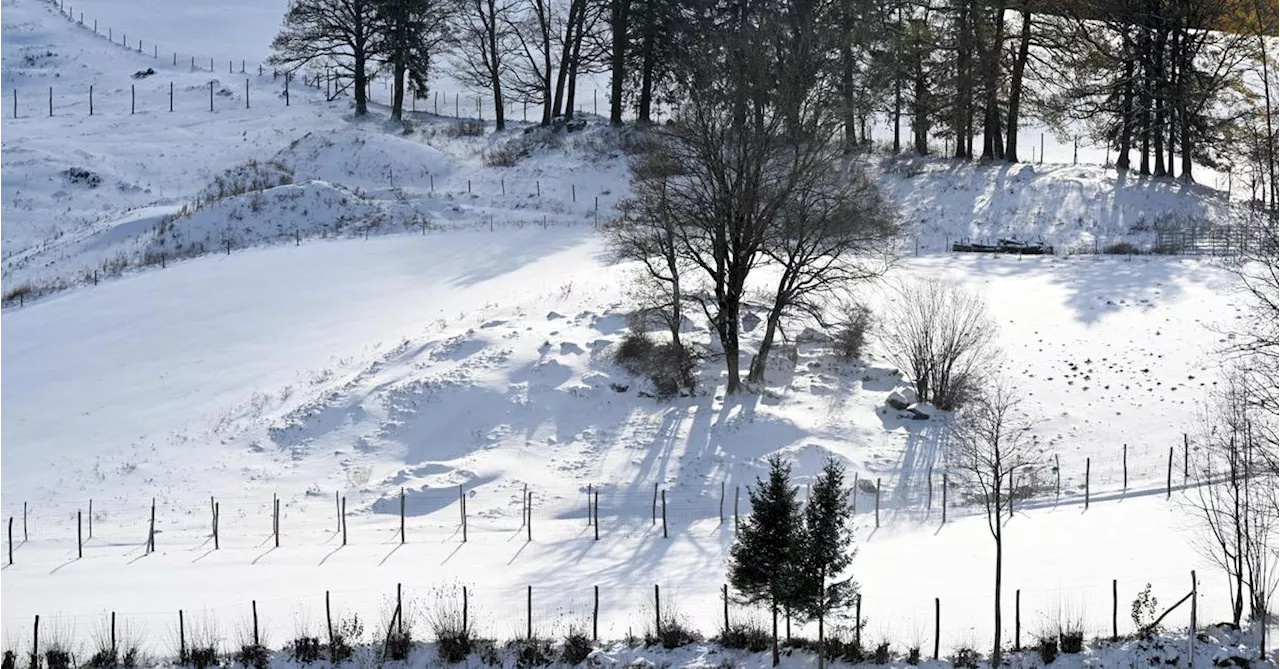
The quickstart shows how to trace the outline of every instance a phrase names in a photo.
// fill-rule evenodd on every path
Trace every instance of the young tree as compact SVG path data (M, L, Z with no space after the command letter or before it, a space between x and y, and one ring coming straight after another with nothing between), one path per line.
M951 427L951 442L946 457L948 471L958 483L973 491L985 506L988 527L995 544L994 583L994 637L991 666L999 666L1001 655L1001 607L1003 552L1005 535L1004 516L1012 510L1012 500L1007 491L1014 489L1015 477L1018 472L1026 474L1041 466L1041 453L1029 435L1030 421L1022 414L1014 391L1004 380L996 378L979 393L957 416Z
M455 73L463 83L478 89L489 91L495 110L495 130L505 131L505 113L506 97L503 83L509 69L507 57L511 50L514 33L511 16L513 0L465 0L458 13L455 29Z
M393 79L392 120L400 120L403 116L406 75L416 95L423 96L427 89L427 82L431 67L449 38L457 3L452 0L375 0L382 58L390 67Z
M273 54L267 61L292 71L318 61L339 71L349 73L355 99L355 116L367 115L366 86L371 65L379 54L378 24L375 0L295 0L284 17L284 26L272 43Z
M987 313L985 304L979 296L961 287L934 278L900 287L882 329L881 342L887 354L900 367L912 375L920 402L931 402L944 411L955 409L977 390L981 380L993 363L996 326Z
M768 458L769 472L767 481L758 479L748 490L751 512L731 550L728 579L744 603L769 605L772 615L773 665L779 664L778 617L779 607L788 603L789 585L793 582L795 566L800 559L797 552L802 522L796 488L791 483L791 466L776 454Z
M846 471L844 465L829 457L820 473L813 482L810 495L804 509L804 524L799 552L801 574L794 588L794 608L808 618L816 618L818 622L818 646L819 667L823 666L824 621L827 615L850 605L857 590L857 583L846 573L854 556L850 523L853 511L851 496L854 491L846 485Z

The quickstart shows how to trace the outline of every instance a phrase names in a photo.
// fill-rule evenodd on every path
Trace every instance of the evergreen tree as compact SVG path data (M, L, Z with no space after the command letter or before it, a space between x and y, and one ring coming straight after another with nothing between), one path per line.
M768 459L770 469L767 480L759 480L748 491L752 511L731 550L728 580L739 594L740 602L752 604L769 604L772 616L773 664L779 663L778 635L778 608L788 602L789 584L794 581L794 566L798 561L798 548L802 520L796 489L790 482L791 468L778 454Z
M846 486L845 466L830 457L813 483L804 511L804 521L795 573L789 588L792 607L804 617L818 619L819 655L824 637L824 624L826 615L850 605L857 590L857 584L845 573L854 557L850 524L853 509L850 501L851 489Z

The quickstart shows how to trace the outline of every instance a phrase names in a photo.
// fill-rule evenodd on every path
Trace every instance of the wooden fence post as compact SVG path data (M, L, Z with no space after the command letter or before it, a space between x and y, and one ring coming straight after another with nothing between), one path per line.
M587 512L588 526L592 525L594 521L592 513L592 497L593 485L589 483L587 491Z
M663 538L668 538L667 519L667 508L665 490L664 488L661 492L662 510L663 534Z
M1122 469L1123 473L1122 486L1122 491L1127 491L1127 444L1124 444L1122 451Z
M342 544L343 546L347 545L347 527L345 511L345 496L341 497L340 520L342 537Z
M531 490L527 496L528 518L528 522L526 523L527 535L527 541L531 542L532 538L532 507L533 493Z
M722 479L720 489L720 493L719 514L720 524L723 525L725 520L724 513L725 491L725 483Z
M28 503L24 501L23 506L23 541L25 544L28 540Z
M599 541L599 512L598 508L599 500L599 491L597 487L594 493L593 507L594 513L594 530L595 540Z
M734 528L735 536L737 535L739 528L739 510L740 486L735 486L734 511Z
M148 553L155 551L155 520L156 516L155 507L155 497L152 498L150 517L150 522L148 540Z
M136 86L131 83L131 115L135 113L136 109Z
M83 558L82 522L81 513L78 509L77 514L77 533L78 555L78 559Z
M31 669L38 669L39 665L39 652L38 647L39 633L39 616L37 613L34 618L33 633L33 643Z
M861 616L862 598L861 592L855 595L855 631L854 629L855 638L854 642L856 648L862 649L861 640L862 618Z
M533 639L532 607L532 586L528 584L527 589L527 634L526 639Z
M88 510L87 535L89 539L93 539L93 499L90 497L88 504Z
M89 85L89 116L92 116L94 111L93 100L93 85Z
M469 615L468 610L468 588L464 585L462 588L462 595L463 599L462 614L463 630L464 632L468 630Z
M8 525L8 548L9 564L14 565L13 552L13 525L14 519L11 515Z
M290 103L289 86L291 77L290 73L286 72L284 82L284 96L286 104L286 107L288 107Z
M1085 509L1089 509L1090 497L1090 482L1091 460L1090 458L1086 458L1086 471L1085 494Z
M1118 619L1117 615L1118 609L1118 583L1117 579L1113 579L1112 596L1112 640L1118 639Z
M1197 620L1197 583L1195 570L1191 570L1192 583L1191 606L1191 616L1190 627L1188 637L1188 648L1189 662L1187 666L1194 666L1194 646L1196 638Z
M933 493L932 484L932 466L930 466L927 472L927 490L926 511L930 511L931 509Z
M657 636L661 637L662 632L661 623L660 594L659 585L655 583L654 588L655 614L655 632Z
M1010 520L1013 518L1015 510L1015 501L1014 497L1015 487L1016 472L1012 470L1009 473L1008 502L1009 500L1009 516Z
M246 78L245 83L245 101L246 109L250 109L250 82L248 78Z
M729 616L728 584L722 584L723 613L725 638L727 638L730 629Z
M53 88L51 85L49 88L49 116L52 117L53 115Z
M326 589L325 594L326 622L327 631L331 656L331 660L336 663L337 661L334 651L334 635L331 612L330 599L330 591Z
M1171 497L1172 485L1172 472L1174 448L1170 446L1169 452L1167 470L1167 498Z
M658 482L654 482L654 487L652 503L652 525L656 525L657 521L658 486Z
M210 112L214 112L214 82L210 80L209 86L210 98Z
M115 657L117 653L116 628L116 612L112 611L110 618L110 640L112 657Z
M255 647L260 646L260 642L258 618L256 603L256 600L251 600L253 628L253 640Z
M876 528L880 528L880 501L881 479L877 477L876 481L875 500L875 524Z
M595 585L593 588L593 609L592 638L593 642L598 640L598 627L599 605L599 586Z
M187 656L185 641L185 631L184 612L180 609L178 613L179 615L179 627L180 647L179 662L185 665Z
M1015 590L1015 638L1014 651L1021 651L1020 632L1021 627L1020 622L1020 589Z
M937 661L939 657L940 639L940 598L935 597L935 635L933 653L933 659Z
M944 472L942 488L942 523L945 524L947 519L947 501L948 491L949 475Z
M1189 440L1188 435L1184 432L1184 483L1186 482L1189 476Z
M406 500L404 488L402 487L400 494L400 534L401 544L406 543L405 530L405 514Z

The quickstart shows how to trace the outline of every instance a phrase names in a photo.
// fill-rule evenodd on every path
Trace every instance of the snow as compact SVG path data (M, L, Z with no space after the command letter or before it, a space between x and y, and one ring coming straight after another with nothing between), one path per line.
M627 328L633 267L612 262L594 226L627 194L627 135L597 125L569 135L455 136L451 120L418 113L409 126L350 119L346 103L294 88L287 108L270 74L218 75L216 112L207 111L208 74L114 46L34 0L4 2L3 77L22 99L19 119L5 119L2 194L5 290L28 282L60 288L3 314L0 514L18 521L13 564L4 566L2 620L6 648L20 648L33 616L85 643L108 611L144 630L149 653L169 654L177 610L217 625L228 651L252 599L274 646L306 626L318 631L326 590L338 608L376 625L397 584L425 607L441 585L466 584L484 633L506 638L523 629L528 585L539 630L554 635L589 615L594 585L601 588L601 636L615 641L650 624L654 583L668 603L708 636L717 630L733 514L770 453L786 454L802 487L833 456L859 477L855 576L862 585L865 638L931 646L934 598L942 601L942 650L989 644L992 543L984 517L952 496L942 525L939 462L946 416L915 422L884 406L909 384L876 347L859 363L839 362L821 340L798 343L793 364L778 354L760 395L725 397L718 362L699 368L701 393L661 403L611 360ZM1225 581L1198 551L1180 487L1183 438L1213 383L1221 328L1239 316L1228 274L1211 260L1145 256L983 257L943 253L949 240L1015 235L1072 250L1123 241L1149 245L1152 225L1227 216L1220 193L1156 180L1123 181L1095 166L977 166L876 159L872 165L908 226L904 257L887 277L858 296L882 314L897 282L936 276L980 292L1000 326L1004 373L1023 391L1038 443L1061 464L1061 494L1046 487L1007 525L1005 633L1012 636L1012 592L1021 590L1023 639L1078 615L1089 637L1110 635L1111 581L1119 587L1120 632L1131 632L1127 605L1146 582L1165 605L1183 596L1198 571L1200 622L1227 619ZM86 2L82 9L150 33L181 36L187 50L260 57L278 19L281 3L232 3L213 13L145 0ZM762 657L700 646L666 653L611 645L597 656L603 664L762 665ZM255 174L274 175L262 189L211 198L207 189ZM513 168L487 165L486 155L504 144L524 154ZM74 536L91 499L93 531L79 559ZM599 492L599 541L587 520L587 489ZM338 532L334 494L347 499L349 542ZM689 341L713 346L700 317L684 328ZM143 550L154 498L157 553ZM274 496L281 500L280 547L271 534ZM210 535L210 497L219 505L219 546ZM1169 448L1175 449L1175 491L1166 499ZM665 496L667 539L655 511L655 489ZM58 97L52 119L40 107L51 83ZM95 83L95 115L75 92ZM1089 656L1107 667L1134 648ZM744 361L760 343L758 327L744 338ZM522 520L525 490L533 494L532 528ZM97 186L68 174L69 167L99 175ZM1167 623L1176 636L1188 620L1179 611ZM1082 484L1087 461L1092 498L1086 511ZM466 543L462 541L459 490L466 498ZM1204 658L1239 640L1206 643ZM143 111L126 113L131 84ZM181 104L166 112L170 80ZM252 107L243 108L244 78L250 79ZM787 666L812 665L812 655L796 655Z

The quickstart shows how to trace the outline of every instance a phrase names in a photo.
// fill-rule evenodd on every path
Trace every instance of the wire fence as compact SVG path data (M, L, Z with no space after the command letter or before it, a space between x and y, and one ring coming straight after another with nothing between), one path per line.
M727 584L606 584L490 586L462 581L437 582L426 579L376 591L365 588L331 588L300 596L246 598L243 602L208 606L177 596L167 610L116 610L81 614L4 615L3 622L4 649L26 659L34 648L42 653L54 648L70 651L79 666L112 638L122 653L135 648L142 657L157 660L208 647L223 658L255 642L271 648L289 648L296 638L311 637L327 644L337 632L350 644L366 643L380 651L393 622L400 624L416 641L436 641L432 623L445 618L462 619L476 637L500 640L536 638L558 640L573 632L603 642L643 639L673 625L710 640L728 628L770 629L770 612L763 606L744 604ZM912 588L860 595L847 607L826 618L826 638L871 647L887 642L898 654L917 647L923 657L945 656L958 647L984 648L991 630L989 616L974 614L990 607L993 593L976 585L942 596ZM1036 636L1076 629L1088 640L1136 633L1128 605L1147 583L1164 602L1173 602L1194 588L1192 574L1152 574L1138 583L1103 578L1056 587L1025 588L1006 584L1003 635L1010 646L1031 647ZM780 614L779 631L786 638L817 638L817 624L784 614ZM1201 621L1222 612L1215 603L1218 594L1199 588ZM1165 628L1177 630L1187 625L1190 606L1183 605L1182 612L1165 620Z

